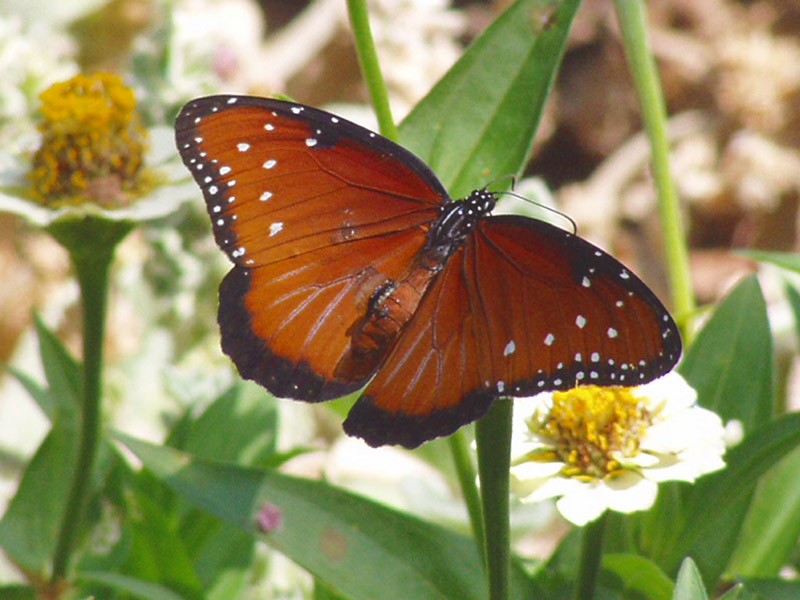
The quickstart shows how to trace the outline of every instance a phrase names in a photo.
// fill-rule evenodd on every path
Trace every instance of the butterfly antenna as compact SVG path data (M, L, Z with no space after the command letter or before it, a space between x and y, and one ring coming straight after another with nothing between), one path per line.
M506 174L499 177L487 183L484 187L486 189L496 185L499 182L501 182L507 179L511 180L510 190L515 190L517 180L516 175L512 174ZM506 191L497 193L507 193Z
M568 215L552 207L512 191L501 191L496 193L499 195L509 195L529 203L540 208L558 216L564 219L570 223L573 235L577 235L577 223ZM513 190L513 184L511 189Z

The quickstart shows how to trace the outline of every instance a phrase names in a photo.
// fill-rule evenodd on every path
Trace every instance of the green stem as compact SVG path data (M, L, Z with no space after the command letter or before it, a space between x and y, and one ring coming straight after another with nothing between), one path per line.
M673 306L681 324L686 341L692 330L691 321L696 309L693 289L678 197L670 171L666 108L655 61L651 50L647 33L647 20L645 0L614 0L617 16L620 26L635 85L640 101L644 125L651 147L653 176L659 199L659 209L664 238L670 282L673 296Z
M485 562L485 550L482 520L482 511L479 492L476 483L476 472L468 450L468 444L462 428L448 438L450 448L463 497L467 508L474 539L479 551Z
M489 584L489 600L507 600L509 592L510 550L509 497L509 483L511 422L513 411L513 402L507 399L499 399L494 402L488 414L476 423L476 439L481 488L485 542L485 553Z
M80 532L85 503L90 490L91 477L98 446L100 426L100 408L104 334L110 265L113 259L115 245L132 229L129 223L102 221L93 217L52 224L48 230L68 250L75 269L80 289L83 321L83 361L80 436L77 461L55 549L51 582L55 584L66 578L75 544Z
M398 131L391 114L387 90L378 59L369 22L366 0L348 0L347 3L357 51L362 69L369 91L382 135L394 141L398 141Z
M592 600L595 596L596 585L601 563L604 533L607 513L604 513L601 517L585 526L582 532L580 566L578 580L573 598L577 600Z

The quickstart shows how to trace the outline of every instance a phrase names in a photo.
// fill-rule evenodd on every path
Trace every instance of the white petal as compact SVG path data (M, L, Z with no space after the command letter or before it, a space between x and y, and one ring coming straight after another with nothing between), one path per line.
M600 517L607 508L606 499L604 492L604 487L601 483L587 485L561 498L556 503L557 508L564 518L576 525L581 526Z
M639 474L629 471L621 475L613 478L606 483L611 493L608 496L607 503L609 508L618 512L628 513L636 511L649 509L655 501L659 487L655 482L645 479Z
M573 478L555 477L545 480L534 492L524 499L527 502L537 502L546 499L558 496L571 495L580 492L592 484L586 483Z

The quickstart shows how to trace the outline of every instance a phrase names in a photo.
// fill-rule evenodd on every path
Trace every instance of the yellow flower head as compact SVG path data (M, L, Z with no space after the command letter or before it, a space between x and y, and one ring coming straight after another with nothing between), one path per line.
M78 75L67 81L54 84L41 94L43 122L38 126L43 138L41 146L35 154L30 175L35 196L40 202L49 206L73 205L92 202L106 208L115 208L127 205L131 198L141 194L147 186L143 165L143 156L147 143L147 133L140 123L135 110L136 103L133 92L125 86L119 77L105 72L89 76Z
M565 391L553 393L550 414L542 421L530 420L529 425L532 432L552 440L554 450L560 460L564 462L566 471L575 476L603 477L618 470L619 463L616 457L620 455L631 456L638 452L639 438L650 421L649 411L642 400L630 393L631 388L613 387L583 386Z

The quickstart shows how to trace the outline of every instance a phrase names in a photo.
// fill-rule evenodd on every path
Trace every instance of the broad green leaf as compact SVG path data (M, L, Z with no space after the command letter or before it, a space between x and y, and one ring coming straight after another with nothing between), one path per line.
M168 588L158 584L128 576L123 574L111 572L86 572L79 573L80 581L102 584L112 589L126 593L135 598L143 600L185 600L185 597L177 594Z
M77 445L77 432L71 419L62 418L57 420L26 467L18 488L0 522L0 547L18 564L31 572L46 576L54 549L58 529L63 513L76 459Z
M675 586L673 600L708 600L708 596L705 590L701 576L694 562L690 558L686 558L683 562L680 568Z
M674 584L658 566L646 558L635 554L608 554L603 557L603 568L616 574L623 583L626 590L631 590L637 592L649 600L671 600L674 588Z
M800 449L795 448L792 452L777 464L762 480L753 499L741 532L738 537L736 550L726 571L734 577L770 577L777 576L781 568L787 563L800 535L800 476Z
M224 464L198 458L167 448L160 448L119 434L120 439L155 473L185 498L213 514L255 534L261 529L263 539L338 592L357 600L452 598L463 600L484 598L486 585L480 560L472 540L455 532L425 522L320 482L296 478L272 471ZM513 579L516 597L527 597L526 582L518 576ZM266 523L258 528L259 514L266 515Z
M692 345L678 369L697 391L700 404L717 412L724 420L739 419L747 432L768 421L772 414L774 376L772 342L764 299L756 276L749 276L738 285L715 311Z
M454 197L462 197L472 190L500 177L519 174L528 160L534 137L553 81L561 60L569 30L580 0L518 0L477 39L456 64L414 109L400 126L400 138L403 144L428 163Z

